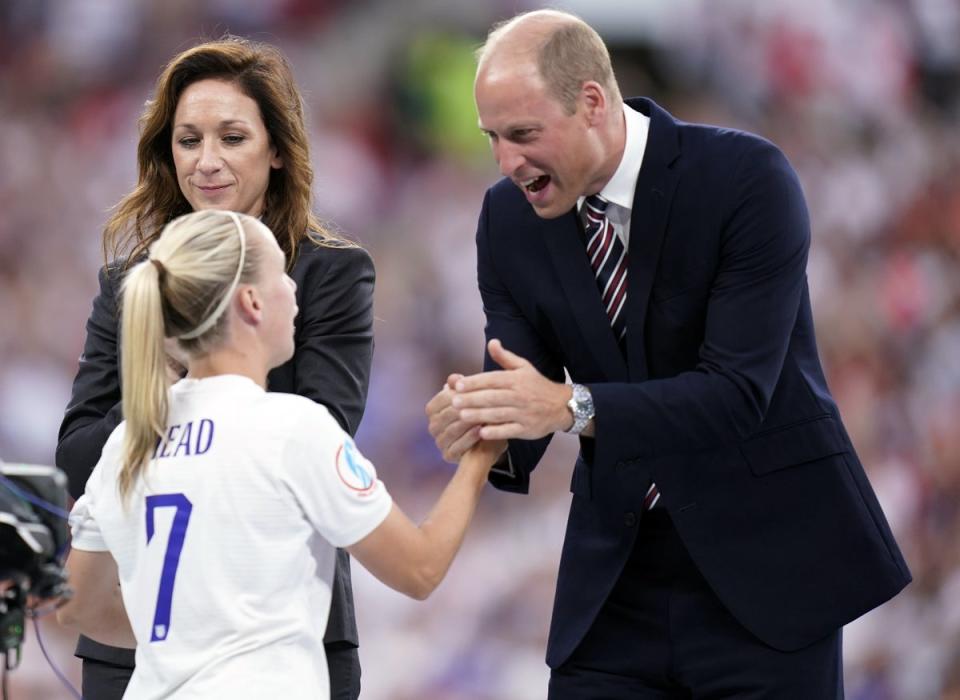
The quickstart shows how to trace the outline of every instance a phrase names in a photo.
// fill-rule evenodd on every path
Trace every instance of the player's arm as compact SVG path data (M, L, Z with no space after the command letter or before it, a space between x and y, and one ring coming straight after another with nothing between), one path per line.
M348 548L349 552L383 583L411 597L422 600L428 597L443 579L463 540L467 528L471 520L491 466L504 450L505 443L479 442L461 458L457 471L428 515L418 528L395 503L385 520L368 535Z
M74 592L73 597L56 612L58 622L96 641L110 646L131 648L136 646L136 641L122 600L116 563L109 551L88 551L72 549L66 564L69 574L69 580Z

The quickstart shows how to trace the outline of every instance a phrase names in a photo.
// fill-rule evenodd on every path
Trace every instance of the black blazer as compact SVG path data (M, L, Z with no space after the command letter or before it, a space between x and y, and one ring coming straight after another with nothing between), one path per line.
M549 221L537 217L519 189L504 179L487 191L477 232L478 278L487 320L486 335L533 362L546 376L562 382L565 368L574 382L589 386L596 406L595 439L583 438L572 480L573 497L561 562L547 655L550 667L561 665L581 640L617 579L633 545L643 497L652 479L692 559L725 605L746 628L775 649L795 650L817 640L895 595L911 578L846 432L826 384L817 353L805 270L810 239L806 206L797 177L782 153L766 140L738 131L679 122L651 101L638 98L627 103L651 118L649 138L633 202L629 251L626 358L615 342L587 259L576 211ZM490 474L496 488L524 493L550 437L537 441L510 441L511 466Z
M305 241L290 274L297 285L298 316L295 321L295 353L292 359L268 375L268 390L299 394L325 405L347 433L354 435L364 412L373 352L373 297L375 274L372 259L364 249L321 247ZM68 475L71 495L79 497L109 435L122 420L122 412L119 364L117 295L121 278L117 268L111 266L99 271L100 290L87 323L87 335L72 393L59 433L56 462ZM357 647L358 641L350 578L349 559L345 551L339 550L325 643L344 642ZM77 656L133 667L134 657L132 650L109 648L81 636Z

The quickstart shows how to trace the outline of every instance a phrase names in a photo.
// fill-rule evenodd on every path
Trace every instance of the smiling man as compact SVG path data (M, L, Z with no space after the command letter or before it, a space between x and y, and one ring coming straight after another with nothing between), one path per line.
M535 44L527 43L524 32L505 31L481 57L475 85L480 128L489 137L494 156L502 173L521 189L538 215L549 220L568 213L584 194L598 192L616 171L625 147L625 114L622 101L607 60L605 67L602 54L590 57L598 65L590 67L600 80L586 81L580 95L580 85L568 86L569 76L556 73L554 56L534 56ZM630 110L645 127L649 120L639 113Z
M490 476L495 487L523 494L553 432L579 434L581 451L573 471L571 505L547 650L551 700L606 698L771 698L804 700L842 698L841 627L901 591L911 577L843 425L818 359L805 271L810 235L806 206L795 172L775 145L744 132L680 122L647 98L622 100L603 41L587 24L565 12L539 11L518 16L493 29L480 55L474 91L480 121L504 178L486 193L477 231L478 280L487 320L485 373L453 376L427 407L432 433L446 458L455 462L476 439L510 439L508 454Z

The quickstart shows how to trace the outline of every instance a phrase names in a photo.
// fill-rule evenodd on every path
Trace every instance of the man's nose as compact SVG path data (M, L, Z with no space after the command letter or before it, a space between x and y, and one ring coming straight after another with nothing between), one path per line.
M501 174L507 177L511 176L520 168L524 161L523 157L519 150L514 146L510 144L501 142L496 146L495 155Z

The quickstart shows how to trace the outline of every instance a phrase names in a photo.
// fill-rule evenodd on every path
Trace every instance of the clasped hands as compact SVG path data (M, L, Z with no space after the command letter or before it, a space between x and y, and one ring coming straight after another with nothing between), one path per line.
M498 339L491 339L487 345L490 356L503 369L471 375L451 374L443 387L426 405L430 431L445 460L456 463L478 440L495 441L515 438L536 439L557 431L570 429L574 419L566 404L572 394L570 386L547 379L528 361L504 348Z

